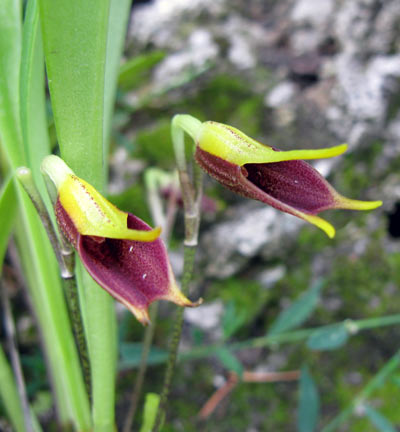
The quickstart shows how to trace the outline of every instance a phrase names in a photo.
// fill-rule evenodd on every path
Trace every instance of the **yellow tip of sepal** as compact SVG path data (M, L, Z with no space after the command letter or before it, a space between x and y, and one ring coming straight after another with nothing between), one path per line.
M330 223L323 219L319 217L318 216L305 214L304 213L300 216L308 222L316 226L322 230L327 234L329 238L334 238L335 236L335 229Z
M341 196L337 199L337 203L335 207L336 208L338 208L352 210L371 210L375 209L379 207L384 203L380 200L376 201L365 201L355 200L347 198Z

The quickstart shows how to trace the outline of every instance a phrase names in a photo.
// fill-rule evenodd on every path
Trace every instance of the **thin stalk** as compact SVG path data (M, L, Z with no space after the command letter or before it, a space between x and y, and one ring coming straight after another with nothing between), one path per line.
M1 285L1 295L5 321L5 327L12 368L16 379L17 388L23 412L24 422L26 432L34 432L32 420L23 373L17 347L15 326L11 310L11 307L6 287Z
M158 309L158 303L155 303L150 306L150 324L146 327L143 340L143 349L141 355L140 363L128 411L123 428L123 432L131 432L134 419L142 391L145 376L147 369L147 362L153 339Z
M62 277L64 291L66 295L70 316L73 326L73 330L75 339L78 349L80 360L82 367L85 385L89 400L90 402L92 392L90 360L87 343L85 335L82 316L80 308L76 277L74 275L70 277Z
M201 122L193 117L186 115L175 115L172 121L171 132L177 166L184 208L184 221L185 227L184 250L184 266L181 287L182 292L187 295L189 291L189 287L193 274L195 254L198 242L198 236L201 216L200 209L202 194L202 172L196 164L193 165L193 175L191 179L186 161L184 141L184 132L188 133L195 142L201 127ZM169 357L167 363L162 390L156 416L153 432L159 432L163 420L166 406L166 402L170 391L173 373L175 367L182 330L184 313L184 308L178 309L169 349Z
M160 194L160 190L163 184L163 180L170 182L171 178L165 173L155 169L151 169L146 171L145 181L148 194L148 201L150 210L154 224L162 227L161 237L168 246L169 237L175 220L176 212L176 203L177 197L175 189L172 184L172 192L168 202L166 213L164 210ZM147 362L153 340L158 311L158 303L155 303L150 306L150 319L151 323L146 327L143 340L143 348L141 356L140 363L128 411L123 428L123 432L129 432L132 428L133 423L142 391L145 376L147 369Z
M400 349L379 371L367 384L353 400L350 405L327 424L320 432L333 432L347 420L353 413L355 408L366 400L377 388L381 387L383 383L400 365Z
M169 355L165 373L163 385L155 423L153 428L153 432L159 432L166 408L166 402L169 395L172 379L177 357L177 354L181 337L184 313L184 308L179 308L176 315L174 327L169 348ZM184 245L184 265L181 290L186 295L189 290L189 286L192 278L195 258L196 246L188 246Z
M60 268L62 278L69 278L73 276L74 270L74 265L72 251L71 249L66 249L64 245L60 245L59 237L56 233L45 205L33 180L32 174L30 169L26 167L19 167L16 172L16 175L32 202L37 212L44 227L53 249Z
M55 253L59 265L64 291L67 301L70 318L72 322L74 336L78 349L80 360L82 366L86 390L90 401L91 395L91 378L90 363L87 344L84 332L83 322L80 307L76 280L74 270L75 262L74 253L61 232L57 235L45 205L37 189L33 180L31 170L25 167L21 167L17 169L16 174L18 178L32 202L38 214Z
M346 325L350 334L354 335L360 331L400 324L400 314L396 314L382 317L357 320L348 320L331 324L313 328L302 329L269 336L269 335L232 343L228 344L224 343L209 344L195 347L183 352L178 355L178 360L183 361L210 357L216 354L223 346L233 352L251 348L255 348L276 347L277 345L302 341L309 338L314 332L329 328L336 325ZM157 362L152 364L161 364L167 361L167 358L162 358Z
M281 333L275 335L259 337L240 342L235 342L228 345L229 351L235 351L251 348L259 348L278 345L285 343L299 342L311 336L315 331L332 327L331 323L330 325L307 329L302 329L289 332ZM358 331L393 325L400 324L400 314L381 317L358 320L346 320L341 323L335 323L332 325L345 324L351 333L357 333ZM208 357L213 355L222 347L227 345L223 344L212 344L193 348L189 351L181 354L179 357L183 360Z

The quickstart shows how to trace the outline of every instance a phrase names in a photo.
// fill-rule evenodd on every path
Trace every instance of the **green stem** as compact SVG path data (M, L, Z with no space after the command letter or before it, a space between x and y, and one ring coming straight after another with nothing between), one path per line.
M80 308L76 277L74 275L70 277L63 277L63 285L67 300L69 312L73 327L73 331L78 349L80 360L82 366L85 385L89 400L91 400L92 389L91 380L91 374L90 361L87 343L85 335L83 322Z
M284 343L288 343L297 342L306 339L318 330L333 327L332 324L310 329L304 329L268 336L264 336L240 342L230 343L228 348L232 351L236 351L251 348L259 348L278 345ZM400 324L400 314L383 317L374 318L359 320L347 320L342 323L352 332L399 324ZM213 344L194 348L187 352L181 354L182 360L207 357L212 355L221 348L225 344ZM335 323L333 325L337 325L341 323Z
M179 308L177 314L170 344L169 351L169 356L166 368L162 390L153 432L159 432L164 415L167 400L170 390L174 368L176 363L178 349L181 336L184 313L184 308ZM188 294L190 281L191 281L193 273L196 248L195 246L184 246L184 265L181 290L186 295Z
M85 385L89 400L91 396L91 383L90 364L88 350L84 330L77 289L76 280L74 273L74 254L69 245L66 245L66 240L61 232L57 236L44 203L37 189L33 180L31 170L25 167L19 167L16 172L17 177L23 186L36 209L47 234L56 256L60 269L65 295L67 300L70 318L72 322L75 339L78 349L80 359L83 370ZM61 243L59 239L63 240Z
M209 345L205 345L192 348L185 352L179 353L178 360L187 361L193 359L205 358L212 356L223 347L227 347L232 352L250 348L255 348L276 347L277 345L301 341L311 336L314 332L318 331L342 324L351 329L350 333L354 333L355 329L359 331L400 324L400 314L360 320L345 320L345 321L318 327L298 330L289 332L281 333L274 335L255 338L244 341L227 344L221 343ZM163 364L168 358L162 358L157 362L152 364Z
M186 115L176 115L172 121L171 131L177 165L184 208L184 221L185 227L184 250L184 267L182 279L182 291L186 296L189 290L189 286L193 273L195 253L198 242L198 235L201 216L200 209L202 194L202 174L197 164L193 168L193 177L191 180L188 170L186 159L184 141L184 132L186 132L196 141L198 133L201 129L201 122L193 117ZM166 402L170 390L173 373L176 362L179 344L181 336L183 323L184 309L182 308L178 310L169 350L169 356L164 377L164 381L156 416L155 424L153 428L153 432L159 432L164 416ZM193 156L190 160L192 164Z
M16 171L16 175L32 202L37 212L44 227L53 249L60 268L62 278L69 278L73 276L74 271L73 258L71 261L72 252L71 248L66 250L60 243L59 238L56 233L45 205L35 184L33 179L31 170L26 167L19 167Z
M146 170L145 181L149 206L153 222L158 226L162 226L162 231L161 236L163 241L168 244L169 239L175 219L176 211L176 203L177 197L174 186L175 186L174 176L155 168ZM147 362L153 339L158 311L158 304L156 303L150 306L150 318L151 324L146 327L143 340L143 348L141 356L139 370L137 375L129 409L124 424L123 432L128 432L131 430L143 386L145 376L147 369ZM160 193L162 186L171 186L172 192L165 212L163 207Z
M131 431L139 400L141 395L142 389L147 368L147 362L151 347L154 334L156 318L157 320L158 303L155 303L150 306L150 324L146 327L142 345L143 349L141 355L140 364L136 379L131 401L122 432L127 432Z
M186 162L184 146L184 132L188 133L192 138L195 142L198 134L201 128L201 122L195 118L189 115L178 114L173 117L171 127L172 140L173 142L175 155L178 168L179 171L186 171Z
M400 366L400 349L379 371L367 384L361 391L353 400L349 406L327 424L320 432L333 432L347 420L353 413L355 408L371 395L373 391L380 387L387 378L391 374Z

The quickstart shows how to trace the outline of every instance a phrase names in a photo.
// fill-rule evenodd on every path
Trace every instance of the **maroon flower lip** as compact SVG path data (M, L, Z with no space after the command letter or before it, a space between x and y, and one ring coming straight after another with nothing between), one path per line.
M149 304L157 300L168 300L182 306L197 306L201 301L194 303L189 300L182 294L177 285L169 262L166 249L160 237L152 242L144 242L132 240L116 239L85 235L81 235L77 230L67 212L58 199L55 208L58 224L68 239L75 247L86 269L96 282L111 295L126 306L143 325L149 323L148 308ZM144 231L150 231L151 227L135 216L128 212L127 223L127 228Z
M329 237L333 237L335 232L332 225L315 215L327 209L365 209L374 208L381 204L380 202L367 202L351 200L340 195L311 165L301 160L290 160L278 162L264 163L246 163L241 166L227 161L204 150L197 145L195 153L196 162L212 177L230 190L247 198L258 200L279 210L301 218L318 226L326 232Z

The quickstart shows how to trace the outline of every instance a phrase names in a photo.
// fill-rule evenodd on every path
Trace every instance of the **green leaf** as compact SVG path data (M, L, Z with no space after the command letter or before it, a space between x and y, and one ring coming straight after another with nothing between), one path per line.
M12 424L13 428L18 432L24 432L25 430L24 415L13 373L1 345L0 347L0 379L1 383L0 390L0 398L8 418Z
M75 173L86 180L99 190L103 188L103 130L105 67L110 5L110 0L68 0L39 0L46 63L50 93L58 140L62 157Z
M143 347L142 343L122 343L120 347L120 354L121 358L119 366L120 370L136 367L140 364L142 353L142 349ZM165 361L168 357L168 351L152 346L147 359L147 364L152 365L161 363Z
M287 308L281 312L275 322L271 326L268 333L269 336L275 335L279 333L282 333L295 328L299 326L303 323L310 317L317 305L320 297L320 292L323 286L323 281L319 280L308 290L304 293Z
M21 40L22 36L21 21L21 2L13 0L5 0L1 2L0 13L0 116L0 136L3 146L6 147L6 155L11 166L16 166L24 164L25 160L23 151L19 118L19 80L21 53Z
M344 324L338 324L326 327L315 330L310 336L307 341L307 345L310 349L315 350L333 350L343 346L347 341L349 337L349 332Z
M155 51L145 54L139 55L129 60L121 66L118 81L119 86L125 91L130 90L138 86L143 83L148 76L151 69L165 57L165 53L162 51Z
M245 324L247 316L246 311L242 309L237 308L234 301L229 301L225 307L224 314L222 320L223 337L225 340L228 339Z
M380 413L374 409L370 406L366 405L368 406L365 406L365 413L366 415L374 426L381 432L396 432L397 430L395 426L385 417Z
M239 360L232 353L229 349L225 347L221 347L215 351L215 353L217 357L225 368L230 371L234 372L241 378L243 374L244 369L243 366Z
M70 330L69 323L56 262L44 230L32 205L19 184L15 183L20 206L16 222L15 236L25 278L28 282L28 289L43 338L47 358L56 396L57 410L61 425L68 421L73 423L81 430L85 430L85 396L83 384L80 391L79 383L82 382L78 360L72 334ZM0 11L0 133L2 150L12 171L28 162L22 139L20 111L22 101L27 102L27 98L19 97L24 88L20 84L20 70L21 62L31 69L30 62L35 63L38 45L26 35L35 34L34 27L37 23L34 18L37 11L37 4L32 0L28 2L24 27L24 37L22 45L21 10L21 1L7 0L2 3ZM33 50L29 50L28 44L32 43ZM28 51L34 54L27 57ZM44 76L40 81L44 85Z
M16 212L17 208L17 198L16 196L13 182L10 177L5 183L2 188L0 194L0 224L1 228L0 233L0 275L2 272L2 267L4 258L8 243L9 237L15 221Z
M102 192L106 182L106 173L104 149L110 123L108 119L113 104L116 75L115 70L122 44L122 34L127 19L123 15L129 11L128 2L117 0L40 0L40 7L45 55L50 93L57 135L62 157L75 173L83 178ZM94 282L84 269L80 262L77 268L80 299L88 341L92 376L93 423L95 431L108 431L114 428L116 345L116 324L112 298Z
M40 171L40 166L44 157L50 153L50 144L48 130L45 91L44 59L39 19L38 0L30 0L27 6L23 28L23 41L21 63L20 86L20 113L22 134L27 166L31 169L35 183L50 211L51 207L44 181Z
M116 95L117 83L117 79L120 68L120 60L124 45L127 26L132 0L112 0L110 4L107 44L104 92L104 154L108 155L109 140ZM108 165L104 163L105 176L107 176Z
M154 393L147 393L146 396L144 407L143 422L141 427L140 432L151 432L153 428L156 419L157 411L160 399L159 395ZM162 423L161 426L162 428Z
M319 417L319 396L317 388L312 377L309 372L308 367L304 366L301 371L299 387L299 395L298 418L297 430L300 432L313 432L316 428Z
M73 422L79 430L87 430L90 426L90 414L88 400L84 386L76 348L71 330L64 297L61 286L58 267L46 235L35 211L25 193L21 191L22 223L17 232L17 242L23 261L23 266L30 285L30 292L45 340L46 351L49 362L61 423ZM42 46L39 22L39 8L37 0L30 0L27 5L23 30L23 39L19 93L21 97L20 104L21 124L26 159L43 193L45 188L39 173L39 165L41 158L49 152L49 141L47 133L47 126L45 102L44 75Z

